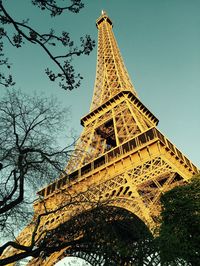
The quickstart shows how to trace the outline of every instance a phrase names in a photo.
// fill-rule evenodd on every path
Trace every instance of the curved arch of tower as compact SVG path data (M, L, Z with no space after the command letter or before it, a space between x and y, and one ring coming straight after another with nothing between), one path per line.
M131 82L124 64L112 30L112 22L104 11L96 23L98 30L98 48L96 78L93 97L90 112L80 120L84 128L76 147L74 153L65 169L65 174L38 192L39 198L34 205L34 219L20 234L17 241L23 245L29 246L34 239L36 248L45 243L47 247L46 255L43 251L38 258L31 261L29 265L53 265L64 256L73 254L88 261L93 265L101 265L95 256L96 249L89 253L85 251L86 246L81 246L79 242L84 236L84 220L78 220L81 215L106 206L118 210L125 210L118 212L118 219L126 213L133 215L129 217L138 217L151 231L157 224L157 220L160 210L160 204L159 200L162 193L176 186L184 184L195 174L199 171L196 166L181 153L157 128L158 120L139 99ZM8 248L1 258L5 258L16 253L16 249ZM117 217L117 211L113 217L108 216L111 222ZM79 249L73 247L78 241ZM67 224L73 231L67 231ZM96 230L94 225L91 230ZM38 215L40 218L38 223Z
M116 251L117 247L118 238L120 238L120 245L121 249L127 245L132 246L139 247L141 239L152 241L152 235L147 227L136 215L131 212L119 207L106 205L104 206L99 206L81 213L76 216L61 226L64 227L54 232L53 242L47 242L45 247L54 246L58 243L58 238L62 238L63 230L68 236L73 234L73 239L75 239L75 235L78 231L80 233L76 237L77 241L71 242L70 246L52 254L45 254L45 257L33 259L29 265L54 265L65 257L68 256L72 256L81 258L87 261L93 265L108 265L110 263L109 265L118 265L115 263L125 258L129 262L135 262L135 258L126 257L119 253L118 256ZM147 260L147 255L143 261ZM72 223L74 227L70 227Z

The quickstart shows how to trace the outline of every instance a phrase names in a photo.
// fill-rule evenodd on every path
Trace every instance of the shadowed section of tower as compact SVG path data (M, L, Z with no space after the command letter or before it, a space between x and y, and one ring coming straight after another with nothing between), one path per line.
M112 22L105 12L106 11L102 11L102 15L97 19L96 24L98 31L98 51L97 60L96 79L94 89L94 93L91 107L91 111L98 107L108 100L121 91L128 90L132 92L136 95L136 92L131 82L124 64L112 30L113 25Z

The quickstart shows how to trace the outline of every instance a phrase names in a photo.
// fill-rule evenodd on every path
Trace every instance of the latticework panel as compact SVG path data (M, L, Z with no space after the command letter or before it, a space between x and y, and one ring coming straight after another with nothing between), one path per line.
M136 136L151 127L152 125L151 123L145 116L129 99L122 97L121 102L113 103L113 107L110 111L106 106L103 113L98 115L94 115L94 120L86 125L82 134L76 146L75 151L71 159L66 168L66 172L69 173L79 168L97 158L106 152Z
M152 146L152 151L147 154L145 150L141 152L141 158L133 155L132 159L127 157L122 158L111 165L102 169L91 175L89 179L84 179L74 184L68 188L53 194L49 197L39 203L36 213L44 213L44 203L46 210L53 210L59 208L59 211L43 217L41 224L38 228L38 236L44 231L55 230L78 215L96 207L100 205L113 206L127 210L135 215L141 220L150 228L154 228L157 222L157 218L160 211L160 205L159 200L162 193L176 186L181 185L188 180L189 171L185 171L185 177L178 173L176 165L168 162L167 156L161 151L160 156L151 156L155 151L156 146ZM31 234L34 229L34 223L31 223L19 236L18 241L22 244L30 244ZM48 260L48 264L44 259L39 258L33 261L31 265L54 265L54 263L59 257L55 254L53 256L56 260ZM72 237L79 238L82 231L77 231ZM68 241L69 235L63 235L63 241ZM16 253L12 250L7 251L7 255ZM162 148L157 146L157 153ZM142 155L144 151L145 156Z
M159 200L162 193L170 189L175 186L183 184L186 181L177 173L175 168L167 163L162 157L155 157L150 160L144 161L130 169L125 167L121 174L114 175L112 174L105 176L99 177L99 182L97 183L94 179L94 184L89 186L89 188L84 192L79 194L75 197L76 207L72 206L63 209L59 215L59 221L54 220L51 225L47 224L51 217L46 217L46 229L49 226L55 228L54 223L63 224L77 215L98 205L113 206L127 210L141 219L148 227L153 229L157 222L157 218L160 210L160 204ZM54 254L48 259L48 263L44 261L40 261L41 265L54 265L54 262L58 260L62 257L60 252ZM88 260L93 259L95 265L100 265L97 257L96 263L94 254L81 253L81 252L73 254ZM152 258L153 261L157 259L155 255ZM79 232L75 237L79 237ZM34 260L34 264L30 265L37 265ZM76 190L76 186L74 186L74 190ZM127 264L131 266L135 264ZM70 254L66 252L65 255Z
M70 204L63 208L59 215L57 212L56 216L46 217L42 223L46 226L54 227L61 222L65 221L71 217L91 207L95 206L95 204L102 202L127 209L138 216L142 220L151 228L154 224L152 217L159 213L159 199L161 194L164 191L168 190L174 186L183 183L185 179L178 174L175 168L168 164L165 160L160 157L156 157L149 160L145 160L141 163L137 162L135 166L128 162L124 162L123 169L120 165L122 164L119 160L119 167L113 165L109 172L105 169L90 178L90 180L81 182L73 185L72 194L77 191L81 192L77 195L73 195L73 202ZM64 191L61 193L49 198L46 202L46 208L56 208L56 206L67 202L69 198L68 190L66 190L66 197ZM42 211L41 205L38 209ZM82 192L79 191L82 187ZM74 201L76 203L74 207ZM49 221L52 221L50 225Z
M107 17L104 13L99 20L103 19L101 23L97 23L99 32L98 39L98 46L97 65L96 78L93 98L92 102L91 109L92 110L103 104L106 101L111 98L118 93L123 90L129 90L136 94L135 90L131 82L124 64L112 30L112 25L108 22Z

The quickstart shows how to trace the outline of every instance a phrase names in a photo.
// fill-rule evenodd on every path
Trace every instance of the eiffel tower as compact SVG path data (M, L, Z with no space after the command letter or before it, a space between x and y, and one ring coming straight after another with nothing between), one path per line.
M128 211L138 217L148 228L153 229L157 223L157 218L160 212L160 206L159 199L162 193L174 187L185 183L194 175L198 173L198 168L180 152L157 128L158 120L140 100L131 82L124 64L112 30L113 25L111 20L103 10L101 16L97 19L96 24L98 31L98 48L96 78L93 97L90 112L80 120L84 128L73 154L62 176L38 192L39 198L34 205L35 218L47 210L51 212L41 217L40 223L34 233L36 240L43 237L42 232L45 230L57 232L69 220L87 210L94 209L94 203L108 200L109 204L116 208ZM62 250L55 252L48 257L41 257L30 261L29 265L53 265L68 254L64 248ZM21 244L29 245L36 224L31 223L19 235L18 240ZM103 265L94 263L94 258L86 254L84 258L94 265ZM15 249L8 249L4 257L15 253ZM75 199L75 204L71 204L71 198ZM75 237L80 237L80 232Z

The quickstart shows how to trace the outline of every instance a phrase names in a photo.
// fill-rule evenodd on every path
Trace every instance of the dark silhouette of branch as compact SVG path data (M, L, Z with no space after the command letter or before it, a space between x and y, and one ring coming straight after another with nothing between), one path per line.
M12 76L11 75L5 76L6 75L2 72L0 72L0 85L1 85L5 87L11 86L15 85L15 84L12 79ZM8 58L5 57L3 51L3 42L0 42L0 65L1 69L3 68L10 69L11 66L10 65L8 61ZM0 29L0 37L1 35L1 27Z
M77 13L81 10L80 9L84 7L84 4L80 1L82 0L73 0L71 5L65 6L58 6L55 0L48 1L46 0L32 0L32 3L37 6L43 10L47 9L48 10L51 12L51 16L53 16L60 15L63 11L68 10L72 12Z
M34 97L32 98L19 92L11 91L0 101L0 156L1 168L0 175L1 179L0 184L0 215L1 213L0 226L2 229L9 225L8 219L15 214L15 208L24 201L24 193L27 188L35 187L39 188L47 182L58 176L62 173L65 174L62 170L71 152L70 149L71 145L64 148L57 147L57 134L62 131L62 126L64 117L63 114L68 113L67 110L62 110L54 100L49 101L46 99Z
M80 86L80 81L82 78L80 74L76 74L74 68L71 63L73 56L79 56L83 54L88 55L94 49L95 43L89 35L80 38L80 47L77 47L71 39L68 32L63 31L61 36L56 35L53 29L50 30L49 33L41 33L28 24L27 20L18 21L13 18L6 9L3 4L3 0L0 0L0 21L3 26L0 30L0 39L7 39L11 45L17 48L21 48L26 41L39 46L49 57L54 63L58 67L58 71L59 72L55 73L47 67L45 71L51 81L58 80L60 87L66 90L71 90ZM78 13L83 6L84 6L81 0L72 0L70 5L62 7L58 5L56 0L48 1L42 0L35 0L31 2L42 10L46 10L51 12L51 16L56 16L60 15L67 10L76 13ZM9 86L14 85L11 74L7 79L2 72L0 75L0 84L4 86ZM51 47L59 44L66 48L64 49L68 48L68 52L64 54L60 55L55 55ZM9 33L9 28L14 29L14 33ZM7 59L3 59L5 64L7 63ZM3 51L3 42L1 48Z
M29 246L22 245L17 241L9 241L0 247L0 256L8 247L12 247L18 251L15 255L8 256L7 258L0 258L0 265L5 265L30 256L34 257L38 257L41 253L41 252L51 254L56 251L58 251L66 247L73 245L80 244L82 240L80 239L71 239L58 245L52 246L47 247L43 240L44 239L50 239L52 235L53 230L43 230L37 238L36 237L38 229L42 224L41 223L42 218L60 211L67 207L78 205L83 207L87 205L98 207L99 203L97 202L92 202L86 199L81 200L77 197L72 197L69 193L65 192L62 196L68 196L68 201L61 204L58 208L51 210L47 210L45 205L45 201L43 201L45 211L38 215L32 223L33 227L31 238L31 242Z

